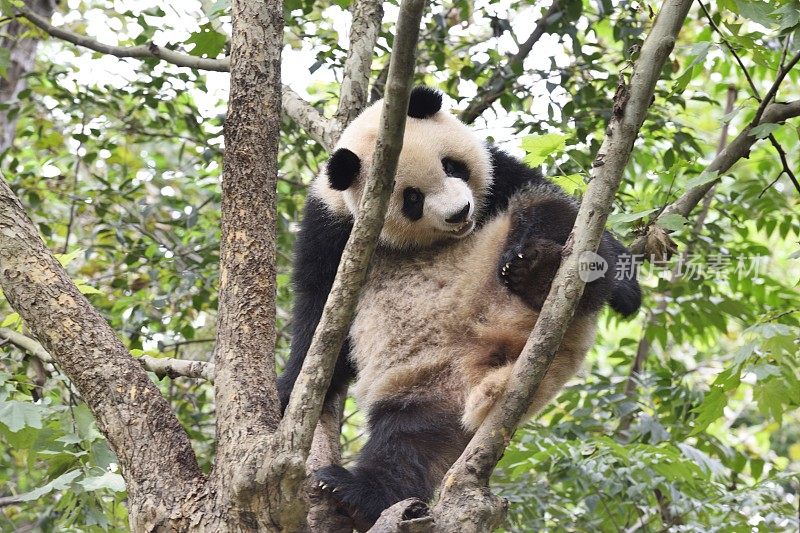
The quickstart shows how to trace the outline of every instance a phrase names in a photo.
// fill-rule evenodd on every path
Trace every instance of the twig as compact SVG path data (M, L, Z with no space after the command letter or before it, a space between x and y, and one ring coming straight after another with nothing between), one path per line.
M26 9L18 9L19 14L27 19L37 27L54 37L100 53L112 55L119 58L137 58L141 59L154 58L179 66L205 70L224 72L229 70L230 59L216 59L202 58L160 47L152 43L130 47L109 45L50 24L48 20Z
M734 57L747 81L754 97L761 104L753 122L758 121L763 113L763 108L774 96L783 78L800 59L800 53L794 56L789 65L785 65L789 41L788 35L784 44L779 64L778 77L769 92L766 99L762 99L756 86L741 58L715 22L702 0L697 0L711 26ZM785 151L772 133L769 133L769 140L778 153L782 164L783 169L776 179L759 194L759 199L763 193L777 181L783 173L786 173L798 192L800 192L800 184L789 166Z
M782 170L778 177L779 178L784 172L792 182L796 190L800 193L800 183L792 171L788 161L786 152L774 136L772 133L769 137L770 142L778 153L782 164Z
M721 175L729 170L740 159L747 157L752 146L757 140L750 132L757 125L769 123L780 123L794 117L800 116L800 99L787 103L773 103L766 106L759 123L755 124L750 122L739 134L705 169L705 173L715 173ZM660 219L671 214L678 214L685 217L700 203L707 192L719 182L720 178L718 178L689 189L675 201L664 209L659 216L648 225L648 233L653 231L653 227L658 225ZM630 247L632 253L650 255L646 249L649 235L645 234L637 238Z
M146 355L134 359L140 363L145 370L155 373L159 378L168 377L172 379L179 377L185 377L213 381L214 364L209 362L170 358L159 358ZM23 334L7 328L0 328L0 338L5 339L18 348L46 363L57 364L51 355L38 341Z
M461 456L446 475L442 484L442 494L435 513L438 528L464 531L465 514L474 517L472 522L481 521L482 530L498 526L502 517L502 508L498 508L498 501L486 492L489 478L546 373L568 326L584 288L584 283L578 275L578 258L583 252L596 250L635 140L643 122L663 66L674 46L677 35L691 6L691 0L671 0L664 3L642 47L628 86L616 93L614 105L615 112L610 120L605 138L592 167L591 179L569 239L568 254L564 257L529 339L514 367L508 392L489 414Z
M459 116L463 123L471 124L505 92L508 83L518 76L514 72L523 62L530 53L534 45L545 33L549 24L558 19L561 13L561 8L558 0L554 0L552 4L545 13L536 23L533 30L529 36L520 46L517 52L510 57L506 65L499 67L467 107Z
M83 157L81 151L83 147L84 141L80 140L76 152L77 156L75 162L73 170L72 195L64 243L62 250L62 254L66 254L69 249L69 244L72 227L76 210L77 197L76 196L77 187L79 180L80 169L83 161ZM86 116L85 112L82 112L81 121L81 128L80 132L83 136L86 120Z

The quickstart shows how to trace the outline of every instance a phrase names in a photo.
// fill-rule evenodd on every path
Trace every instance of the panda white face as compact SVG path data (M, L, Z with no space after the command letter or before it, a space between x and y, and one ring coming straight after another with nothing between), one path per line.
M441 110L441 94L426 88L417 88L413 92L394 186L381 236L382 245L398 249L423 248L446 240L463 238L472 233L476 218L480 214L491 179L490 157L486 145L463 124L450 114ZM334 213L355 215L363 191L364 181L369 170L378 133L382 102L377 102L362 113L344 132L325 170L314 183L313 190Z

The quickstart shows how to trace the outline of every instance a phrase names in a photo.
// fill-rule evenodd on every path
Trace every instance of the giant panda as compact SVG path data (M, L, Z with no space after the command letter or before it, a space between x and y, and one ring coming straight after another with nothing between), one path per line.
M352 517L358 529L367 529L388 506L409 496L429 500L440 480L505 389L513 365L532 330L557 269L577 213L577 203L539 173L499 149L489 146L442 107L441 93L422 86L412 91L401 154L385 221L368 278L330 386L329 399L341 392L352 377L357 376L354 392L359 407L366 415L369 436L353 469L331 466L314 473L320 487ZM357 210L378 135L382 102L374 103L345 129L325 168L311 186L295 251L294 277L295 303L291 357L278 383L284 408L322 311ZM593 341L597 314L605 303L625 316L634 313L640 305L640 290L635 278L615 280L615 263L626 249L606 231L597 252L609 265L604 276L588 284L553 363L537 391L530 415L545 405L580 366Z

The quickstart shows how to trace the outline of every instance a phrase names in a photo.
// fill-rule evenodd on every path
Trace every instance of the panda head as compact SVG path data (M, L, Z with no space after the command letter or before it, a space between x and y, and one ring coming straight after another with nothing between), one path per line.
M397 249L423 248L444 241L462 238L471 234L481 213L492 177L489 151L484 142L454 116L442 110L442 94L428 87L416 87L411 94L403 144L385 221L380 239L383 245ZM314 183L314 191L334 213L355 216L369 170L379 132L382 100L369 107L345 129L323 172Z

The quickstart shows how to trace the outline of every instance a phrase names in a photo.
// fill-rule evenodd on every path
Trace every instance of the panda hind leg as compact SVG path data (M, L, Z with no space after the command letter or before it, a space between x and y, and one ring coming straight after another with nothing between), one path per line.
M368 413L369 438L362 449L356 465L349 469L334 465L315 471L314 476L320 488L344 511L350 515L359 532L370 528L385 509L402 500L414 497L426 502L431 499L442 475L463 450L468 438L460 424L460 411L442 407L442 401L409 396L401 398L388 399L371 406Z
M465 429L471 432L476 431L492 408L503 395L508 388L508 384L513 368L513 362L489 371L478 384L470 389L468 393L462 418L462 423Z

